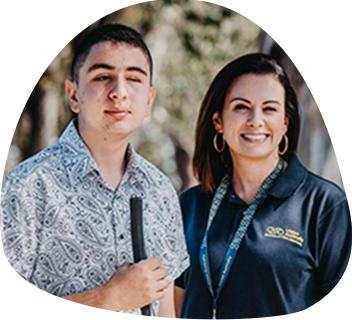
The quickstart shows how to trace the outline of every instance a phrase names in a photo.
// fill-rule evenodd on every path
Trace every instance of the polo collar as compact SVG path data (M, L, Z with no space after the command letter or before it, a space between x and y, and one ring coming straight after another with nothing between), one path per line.
M229 186L227 194L228 200L229 202L235 205L244 206L248 206L248 204L244 201L234 192L232 184L232 182Z
M301 162L296 154L294 154L289 162L287 167L280 175L274 185L270 190L268 194L273 196L277 198L286 198L293 194L306 177L308 172Z

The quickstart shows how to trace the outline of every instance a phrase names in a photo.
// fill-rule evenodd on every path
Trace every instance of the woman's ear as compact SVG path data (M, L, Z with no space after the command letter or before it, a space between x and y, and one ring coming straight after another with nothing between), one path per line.
M77 87L76 83L68 79L66 79L64 85L65 90L68 100L70 107L73 112L77 114L80 112L80 108L79 103L77 97Z
M285 134L287 132L289 124L289 118L286 116L285 116L284 120L284 124L286 128Z
M220 112L215 112L212 117L213 124L215 129L218 133L223 133L223 126L221 117L219 113Z

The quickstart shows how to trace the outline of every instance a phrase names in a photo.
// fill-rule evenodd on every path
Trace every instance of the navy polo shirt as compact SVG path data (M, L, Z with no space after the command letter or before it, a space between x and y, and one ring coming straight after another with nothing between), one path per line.
M258 209L239 249L236 259L231 268L229 276L219 298L217 312L217 318L247 318L280 315L303 310L318 301L334 287L342 275L347 265L351 248L351 226L349 210L345 194L338 186L310 172L302 165L297 156L293 156L286 170L282 172L271 189L267 198ZM182 311L182 318L212 318L212 298L199 264L199 249L205 231L213 193L205 193L197 185L183 193L180 197L187 245L191 260L191 265L176 282L177 286L185 289L185 296ZM218 284L220 266L229 243L241 220L243 211L248 205L237 197L230 187L211 226L208 241L210 265L213 283Z

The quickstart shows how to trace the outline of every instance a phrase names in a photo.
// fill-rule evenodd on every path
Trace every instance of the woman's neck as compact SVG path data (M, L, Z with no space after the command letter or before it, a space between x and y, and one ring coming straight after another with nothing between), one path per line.
M251 202L260 188L264 181L270 174L274 169L279 159L279 155L272 155L266 158L256 159L252 159L233 156L232 158L233 164L233 169L232 182L235 193L243 200L247 203Z

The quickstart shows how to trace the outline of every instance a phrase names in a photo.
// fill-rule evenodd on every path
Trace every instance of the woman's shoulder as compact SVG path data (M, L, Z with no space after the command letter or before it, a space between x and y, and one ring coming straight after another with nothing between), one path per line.
M181 208L183 212L193 211L197 211L201 208L202 208L208 204L212 197L212 193L206 192L202 189L201 185L196 185L184 191L180 194L180 202Z
M201 185L197 185L187 189L180 194L180 200L181 204L184 202L188 202L192 201L192 202L201 200L201 199L206 197L208 195L202 190Z
M343 201L346 197L344 190L334 182L327 179L315 173L310 170L302 163L296 154L292 159L289 165L284 181L286 183L294 184L296 186L291 188L294 190L299 190L303 191L304 195L309 198L313 197L315 201L322 200L330 202L336 203L336 201Z
M308 170L307 173L306 186L313 191L318 193L321 194L325 194L331 196L329 197L338 198L345 198L346 196L344 191L339 185L334 182L314 173Z
M344 207L344 211L348 210L348 206L347 202L346 195L343 189L335 183L325 178L310 171L308 171L305 183L304 184L306 199L308 202L310 198L316 205L320 210L324 211L323 215L325 216L328 213L335 210L340 211L342 210L338 209Z

